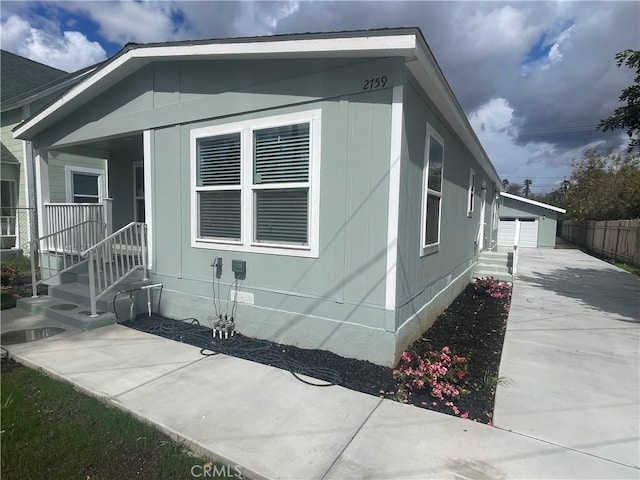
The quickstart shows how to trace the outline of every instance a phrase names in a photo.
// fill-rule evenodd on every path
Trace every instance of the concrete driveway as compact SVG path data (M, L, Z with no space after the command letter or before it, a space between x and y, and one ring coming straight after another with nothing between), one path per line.
M523 249L520 257L499 375L504 379L497 391L494 418L495 426L606 460L638 468L640 459L640 278L576 250L551 250Z
M528 479L533 478L640 479L638 465L638 344L637 279L578 252L557 251L531 252L524 255L516 284L501 371L513 381L510 387L499 386L495 422L498 428L337 387L321 388L302 383L288 372L225 355L203 357L198 348L117 325L82 332L66 326L67 332L34 342L6 346L12 356L140 418L185 443L196 452L238 468L250 478L298 480L389 479ZM61 325L30 313L15 309L2 311L1 331Z

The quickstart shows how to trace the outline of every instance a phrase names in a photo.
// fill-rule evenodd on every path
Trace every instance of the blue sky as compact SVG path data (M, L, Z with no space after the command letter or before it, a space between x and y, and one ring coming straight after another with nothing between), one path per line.
M553 2L455 2L251 1L212 2L204 1L100 1L20 2L3 0L0 11L2 48L37 61L70 71L107 59L129 42L143 43L194 39L388 27L420 27L464 110L501 176L516 182L531 178L534 193L549 190L570 173L572 160L581 157L587 148L624 150L626 140L621 132L605 134L595 131L595 125L618 105L619 92L633 81L632 71L615 67L614 54L628 48L640 49L640 2L557 1Z

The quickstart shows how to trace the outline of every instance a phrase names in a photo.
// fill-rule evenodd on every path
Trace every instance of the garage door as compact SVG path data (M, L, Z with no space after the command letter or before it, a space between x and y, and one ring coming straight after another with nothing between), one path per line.
M529 218L519 218L520 226L519 246L524 247L537 247L538 233L538 224L537 219Z
M498 233L498 246L513 247L517 225L518 223L520 228L519 242L519 246L524 247L537 247L538 233L538 223L537 219L531 218L505 218L500 218Z
M515 237L516 225L516 218L500 218L499 222L498 235L498 246L513 246Z

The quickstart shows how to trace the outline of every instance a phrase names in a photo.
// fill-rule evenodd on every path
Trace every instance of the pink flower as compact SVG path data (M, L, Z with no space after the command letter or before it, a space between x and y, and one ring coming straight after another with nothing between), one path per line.
M461 415L459 416L464 419L468 419L469 415L469 414L470 413L466 412Z
M402 353L401 358L406 361L411 361L411 354L407 351L406 351Z

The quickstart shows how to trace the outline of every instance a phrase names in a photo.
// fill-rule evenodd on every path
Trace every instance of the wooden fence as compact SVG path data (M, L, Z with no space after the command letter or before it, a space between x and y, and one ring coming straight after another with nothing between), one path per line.
M559 226L559 236L567 241L584 246L597 253L617 261L621 261L636 266L640 266L640 220L630 220L590 221L579 221L563 220Z

